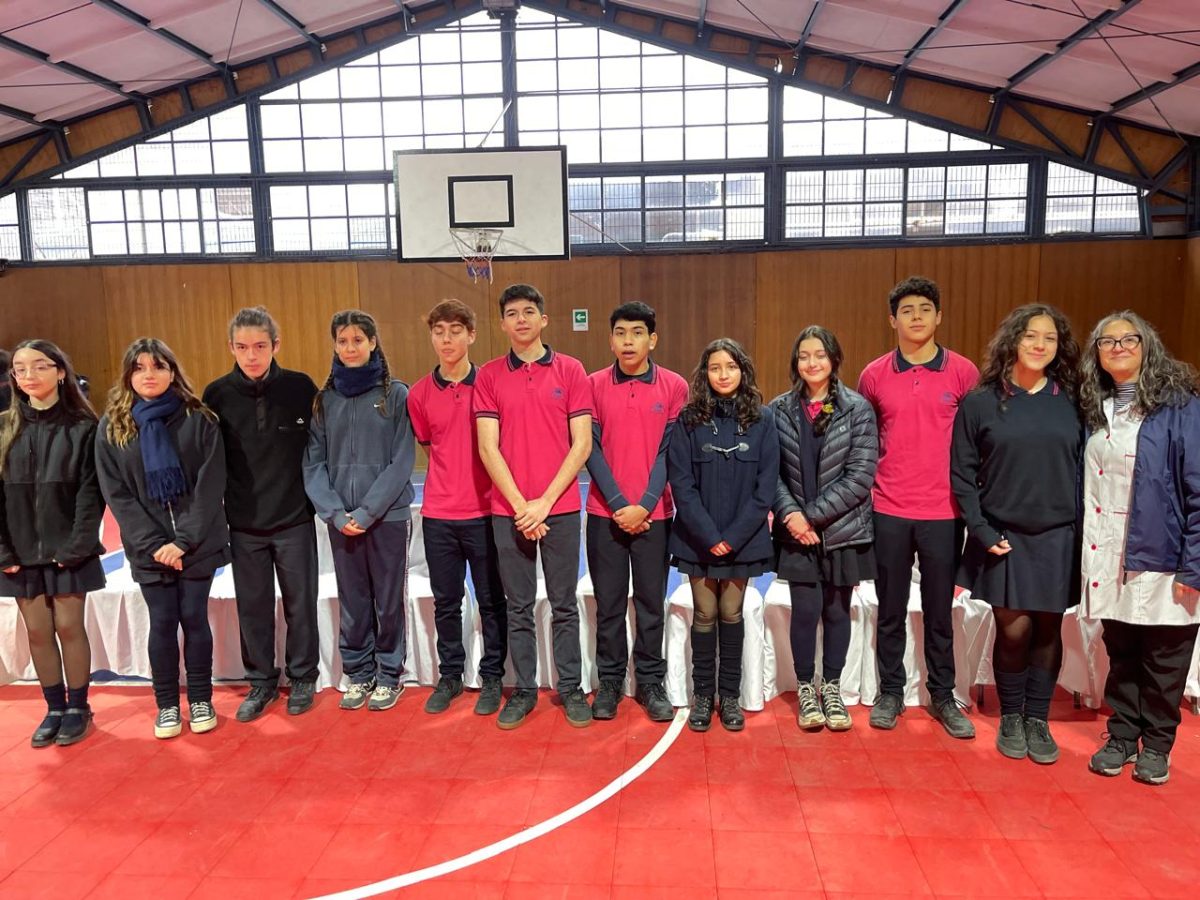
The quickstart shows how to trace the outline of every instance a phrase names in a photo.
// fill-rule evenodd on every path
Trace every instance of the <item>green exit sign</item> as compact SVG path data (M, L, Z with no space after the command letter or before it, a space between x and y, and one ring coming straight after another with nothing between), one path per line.
M573 330L585 332L589 330L589 314L587 309L572 309L573 326Z

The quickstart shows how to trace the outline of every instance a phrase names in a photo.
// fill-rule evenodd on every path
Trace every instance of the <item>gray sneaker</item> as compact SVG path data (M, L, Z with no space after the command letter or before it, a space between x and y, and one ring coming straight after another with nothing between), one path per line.
M592 709L588 704L586 696L580 688L576 688L561 695L567 722L574 727L587 727L592 723L593 717Z
M441 676L435 689L427 699L424 708L425 712L431 714L439 714L445 712L449 707L454 699L463 693L463 682L461 677L453 676Z
M1025 738L1028 749L1028 756L1033 762L1043 765L1053 764L1059 757L1059 747L1051 734L1046 720L1037 718L1025 717L1023 721Z
M962 740L974 739L976 735L974 725L965 715L954 698L950 697L940 702L934 702L930 708L931 715L940 722L945 730L951 737Z
M1001 714L1000 725L996 739L996 748L1003 755L1011 759L1024 759L1028 754L1028 747L1026 739L1026 731L1023 717L1020 713Z
M881 695L871 711L869 718L870 727L886 730L893 730L896 726L898 717L904 713L905 706L902 698L898 695L885 693Z
M819 698L819 692L814 680L798 683L798 714L797 719L799 728L808 731L818 731L824 728L827 720Z
M1138 759L1138 749L1136 741L1127 741L1109 734L1106 744L1092 756L1089 762L1089 768L1092 772L1108 777L1113 777L1120 774L1124 766Z
M383 711L388 710L395 706L398 700L404 691L403 685L390 686L379 684L371 694L368 703L368 711Z
M502 679L494 676L483 676L481 689L474 708L474 714L485 716L495 714L500 708L502 697Z
M497 726L503 730L514 730L523 723L530 712L536 707L538 699L538 691L531 689L514 689L497 718Z
M1169 755L1152 748L1144 747L1137 757L1133 772L1133 780L1152 785L1160 785L1166 783L1169 777Z
M339 704L340 708L346 710L357 710L366 705L371 694L375 688L375 681L357 683L351 683L344 694Z

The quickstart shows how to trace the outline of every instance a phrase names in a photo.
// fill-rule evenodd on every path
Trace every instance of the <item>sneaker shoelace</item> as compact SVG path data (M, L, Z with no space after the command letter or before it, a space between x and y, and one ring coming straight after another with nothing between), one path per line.
M171 708L160 710L157 720L158 724L164 726L179 724L181 721L179 708Z
M816 690L811 682L806 682L801 684L799 691L800 712L804 716L816 715L821 713L820 705L817 700Z
M826 715L836 717L845 717L847 713L841 694L840 681L834 680L823 683L821 690L821 695Z
M191 718L194 722L199 719L206 719L214 716L215 714L211 705L207 702L190 703L190 710Z
M383 685L378 685L371 694L371 699L377 701L382 701L390 698L394 690L393 688Z

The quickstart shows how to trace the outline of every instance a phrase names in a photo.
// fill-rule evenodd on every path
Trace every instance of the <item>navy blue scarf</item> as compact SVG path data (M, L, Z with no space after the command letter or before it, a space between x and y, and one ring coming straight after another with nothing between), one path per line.
M381 384L382 372L382 363L377 350L372 352L367 363L358 367L348 367L335 357L332 368L333 385L339 394L348 397L358 396Z
M163 395L152 400L139 399L132 407L132 416L138 427L140 448L145 472L145 481L148 495L164 507L170 506L189 490L176 447L164 422L181 408L184 400L173 390L168 389Z

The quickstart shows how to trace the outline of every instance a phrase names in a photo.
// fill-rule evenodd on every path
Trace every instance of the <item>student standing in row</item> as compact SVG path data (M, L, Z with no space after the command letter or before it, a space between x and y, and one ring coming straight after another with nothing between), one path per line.
M871 492L878 456L878 439L874 411L862 396L842 384L838 374L844 355L835 334L819 326L810 326L799 333L792 350L789 372L794 388L771 402L779 435L781 467L774 505L774 531L778 552L775 572L789 583L792 611L790 638L798 685L798 725L803 729L849 730L852 722L841 695L840 677L847 657L851 633L850 602L853 589L860 581L875 579ZM818 685L815 669L816 631L822 625L822 679Z
M401 680L405 656L405 599L415 445L406 407L407 385L391 377L374 318L360 310L344 310L333 315L330 328L335 353L330 374L315 400L304 467L304 486L320 518L328 524L340 605L339 649L349 686L340 703L341 709L382 711L394 707L403 691Z
M625 673L630 660L625 626L631 577L636 629L634 653L638 700L653 721L669 721L675 713L662 685L667 671L663 653L664 610L668 562L667 548L674 508L667 482L666 454L672 426L687 399L687 383L681 376L654 363L650 355L658 340L655 311L644 303L632 302L620 306L610 315L610 345L617 362L590 375L594 405L592 451L587 464L591 478L587 506L587 554L596 603L596 652L600 685L591 710L596 719L613 719L624 696Z
M1168 781L1170 756L1180 719L1180 704L1200 622L1200 391L1195 370L1169 356L1156 330L1136 313L1127 310L1107 316L1097 324L1083 353L1080 405L1091 433L1084 452L1083 614L1103 620L1103 640L1111 663L1103 700L1113 710L1107 724L1108 742L1089 760L1092 772L1113 777L1134 761L1133 779L1155 785Z
M95 465L96 414L80 391L69 358L52 342L34 339L19 343L11 358L10 384L12 404L0 417L0 595L15 597L27 632L33 664L47 704L47 713L30 740L34 748L71 745L83 739L91 728L92 714L88 701L91 666L90 646L84 623L86 592L103 588L106 580L98 555L104 551L98 537L103 508Z
M128 563L145 599L151 623L148 646L157 711L154 736L164 740L181 734L178 631L182 625L190 728L195 734L210 731L218 724L212 701L213 640L208 619L208 603L215 570L230 561L229 534L222 503L225 491L225 454L217 418L196 396L169 346L154 338L140 338L126 350L119 379L110 392L96 440L97 467L104 496L119 525Z
M668 454L669 479L678 512L669 542L674 563L689 579L693 597L692 653L693 707L687 723L693 731L709 729L718 693L721 724L729 731L740 731L746 723L740 705L744 624L741 617L747 580L769 570L773 550L767 522L779 475L779 442L772 411L763 405L751 359L736 341L722 337L707 345L693 374L688 401L672 434ZM720 650L720 676L717 672L718 643Z
M969 533L959 582L992 607L996 626L993 669L1002 715L995 745L1002 755L1050 765L1060 753L1048 727L1049 710L1063 655L1061 632L1063 612L1078 601L1078 508L1077 485L1082 438L1076 395L1079 349L1065 316L1052 306L1035 304L1019 307L1006 317L991 340L979 386L962 400L955 420L950 478Z
M276 662L276 582L278 578L286 626L285 663L291 689L286 710L297 716L313 706L319 656L316 603L318 576L316 535L312 507L304 490L302 468L316 386L306 374L281 368L274 358L280 346L278 325L264 307L242 308L229 323L229 347L236 361L232 371L206 387L202 401L219 417L227 462L225 512L229 523L242 658L250 690L235 714L240 722L256 720L279 695L280 670Z
M494 484L492 495L493 526L508 609L509 647L517 685L498 717L499 728L515 729L537 705L537 643L534 614L537 554L540 547L548 601L551 607L557 686L569 724L579 727L591 725L592 714L581 686L581 660L577 592L580 551L580 494L577 475L591 451L592 397L586 373L578 360L555 351L540 339L548 322L543 295L533 286L517 283L505 289L499 300L501 328L512 347L507 354L484 365L476 381L474 405L480 455Z
M462 301L450 299L437 304L428 314L427 323L438 363L431 373L416 381L408 396L408 411L416 439L426 449L429 460L422 507L423 539L435 609L439 679L424 708L431 714L443 713L462 691L465 662L462 609L466 569L469 565L482 627L483 652L480 664L481 690L473 711L480 715L494 715L500 708L507 647L507 613L491 519L491 480L480 458L472 407L478 369L470 360L469 349L476 339L476 313Z
M955 685L952 607L962 534L949 481L951 435L958 405L978 381L978 370L970 360L937 344L936 331L943 318L938 286L926 278L912 277L896 285L889 294L890 323L897 335L898 347L868 364L860 376L859 391L874 406L879 428L880 454L873 494L878 607L877 652L881 693L869 717L872 728L893 729L904 710L906 623L914 553L919 563L927 684L931 700L930 712L953 738L972 739L975 727L959 708L953 694Z

